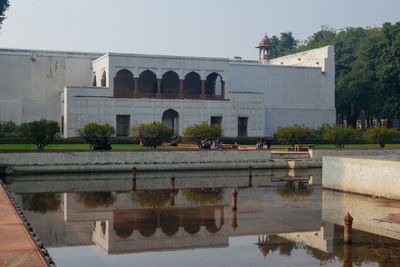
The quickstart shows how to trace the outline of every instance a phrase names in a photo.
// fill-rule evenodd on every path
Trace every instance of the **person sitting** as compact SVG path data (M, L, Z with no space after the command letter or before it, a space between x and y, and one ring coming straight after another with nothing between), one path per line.
M213 143L213 149L217 149L217 148L221 147L222 143L222 141L219 137L217 138L216 139Z
M201 145L202 149L210 149L210 145L206 138L205 138L201 141Z

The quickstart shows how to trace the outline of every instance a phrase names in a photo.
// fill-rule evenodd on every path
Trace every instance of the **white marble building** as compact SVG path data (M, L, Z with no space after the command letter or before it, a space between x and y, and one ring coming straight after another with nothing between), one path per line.
M304 124L312 128L316 128L325 123L335 124L334 80L335 67L333 46L329 46L271 60L249 61L227 59L110 53L106 54L28 50L0 49L0 121L12 120L17 123L26 122L43 118L60 121L63 137L77 136L77 130L89 122L108 123L116 127L118 135L125 135L129 127L136 124L160 121L173 127L179 135L188 126L205 121L212 123L220 123L226 136L234 137L239 136L272 136L278 127L295 123Z

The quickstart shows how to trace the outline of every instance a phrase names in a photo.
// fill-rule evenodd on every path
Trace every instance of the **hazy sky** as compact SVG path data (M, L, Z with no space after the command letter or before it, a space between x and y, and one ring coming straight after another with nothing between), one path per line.
M292 31L296 39L304 40L325 25L338 29L346 27L369 26L380 26L385 22L400 22L400 0L272 0L139 0L10 0L11 5L6 14L7 18L4 22L0 34L0 48L15 48L57 50L99 52L116 52L196 56L225 57L241 56L246 59L257 59L258 51L254 48L266 32L269 36L278 35L282 32Z

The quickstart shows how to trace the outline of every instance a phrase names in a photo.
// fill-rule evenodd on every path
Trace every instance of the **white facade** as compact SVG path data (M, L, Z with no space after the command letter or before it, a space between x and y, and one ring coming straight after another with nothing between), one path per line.
M155 121L164 121L163 116L167 110L172 110L175 117L173 122L175 130L179 135L188 126L205 121L212 122L212 117L220 123L224 131L224 135L234 137L240 135L253 137L272 136L278 127L296 123L303 124L315 128L325 123L335 124L334 81L334 55L332 46L328 46L272 60L268 62L230 60L221 58L204 58L110 53L104 54L0 49L0 121L12 120L18 123L44 118L59 121L62 126L64 137L76 136L78 129L90 122L107 123L119 128L118 118L124 117L126 126Z

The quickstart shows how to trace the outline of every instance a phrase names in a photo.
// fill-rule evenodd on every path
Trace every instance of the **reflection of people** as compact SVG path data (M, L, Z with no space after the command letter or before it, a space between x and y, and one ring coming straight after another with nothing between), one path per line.
M259 139L256 145L256 150L262 149L263 148L263 144L261 140L262 139Z

